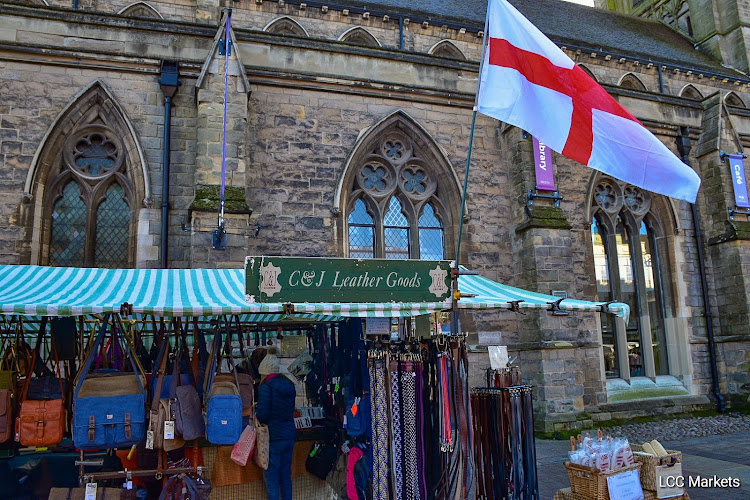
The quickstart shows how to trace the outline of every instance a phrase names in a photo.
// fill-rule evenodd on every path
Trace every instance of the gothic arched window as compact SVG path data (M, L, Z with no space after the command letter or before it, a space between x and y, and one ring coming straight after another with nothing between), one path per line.
M60 172L52 182L48 191L50 198L49 241L48 264L54 266L95 267L121 268L128 267L131 214L127 193L131 190L124 168L125 151L122 143L113 130L103 125L94 124L83 127L69 137L64 144Z
M430 51L431 54L442 57L446 57L465 60L466 58L462 51L456 46L448 40L444 40L437 43Z
M631 73L629 73L622 77L619 85L624 88L641 91L646 91L647 89L643 83L638 77Z
M354 154L345 174L344 185L348 194L342 209L346 214L347 253L349 257L364 258L412 259L442 260L449 254L452 243L452 230L455 217L447 208L460 200L459 190L448 180L454 178L448 162L435 154L440 150L425 133L399 118L404 115L396 113L392 119L396 125L388 126L361 140L362 145Z
M359 27L354 27L340 36L340 41L373 47L380 47L381 45L379 41L370 32L363 28Z
M665 326L665 307L663 267L661 261L664 251L657 246L662 239L656 236L660 231L657 219L651 210L651 195L635 186L623 184L604 176L596 185L593 199L591 232L598 301L624 301L632 308L628 324L614 320L606 315L602 315L602 344L606 377L626 378L669 374L669 370Z
M266 32L278 34L284 34L302 36L309 36L307 32L298 22L291 18L286 16L277 19L268 24L264 29Z

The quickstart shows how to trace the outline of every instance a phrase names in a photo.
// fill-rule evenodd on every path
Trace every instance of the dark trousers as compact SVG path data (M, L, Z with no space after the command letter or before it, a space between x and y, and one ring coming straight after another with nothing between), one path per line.
M269 450L269 467L264 473L264 478L268 494L268 500L292 500L291 466L295 442L294 440L271 440Z

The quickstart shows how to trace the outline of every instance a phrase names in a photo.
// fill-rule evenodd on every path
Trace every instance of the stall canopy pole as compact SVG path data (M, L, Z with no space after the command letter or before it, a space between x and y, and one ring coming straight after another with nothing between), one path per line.
M229 65L229 57L231 48L230 41L230 33L232 9L227 9L227 16L225 28L224 49L225 62L224 71L224 95L223 118L222 154L220 199L218 219L218 227L214 234L213 243L213 247L217 249L222 249L226 248L226 235L224 215L225 213L225 195L226 173L226 145L227 139L226 135L227 125L228 93L228 89L229 81L228 77Z

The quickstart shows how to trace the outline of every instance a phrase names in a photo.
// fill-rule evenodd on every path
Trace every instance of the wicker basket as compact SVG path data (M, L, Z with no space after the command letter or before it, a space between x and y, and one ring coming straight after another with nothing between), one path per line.
M639 470L642 465L638 462L630 466L621 468L614 471L602 472L598 469L579 465L569 462L565 462L565 466L568 472L573 496L576 500L609 500L609 496L607 482L607 477L634 470Z
M682 455L680 451L667 450L667 456L656 456L645 454L641 454L643 450L642 446L632 443L631 448L634 453L634 457L637 462L642 463L640 475L643 489L647 490L656 491L656 474L655 467L665 465L672 465L676 463L681 463L682 459Z

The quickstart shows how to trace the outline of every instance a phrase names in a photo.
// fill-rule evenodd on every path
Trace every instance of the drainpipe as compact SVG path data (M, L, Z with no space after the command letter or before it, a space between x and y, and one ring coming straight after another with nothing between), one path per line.
M712 379L712 389L716 399L716 408L719 413L726 413L726 407L724 398L720 391L718 370L717 368L713 326L711 310L708 292L708 286L705 268L702 235L696 204L692 203L691 209L696 241L701 282L704 313L706 320L708 348ZM692 148L691 141L689 137L689 127L680 127L680 134L676 141L678 149L683 161L686 165L690 166L689 154Z
M403 17L399 17L399 46L400 50L404 50L404 19Z
M662 65L660 64L657 65L658 72L659 90L661 94L664 94L665 92Z
M176 61L162 61L161 68L161 78L159 81L164 97L164 104L165 108L164 121L163 152L162 169L163 173L162 180L162 219L160 257L160 268L168 268L169 195L169 179L171 144L171 113L173 98L180 84L178 80L179 74L179 63Z

